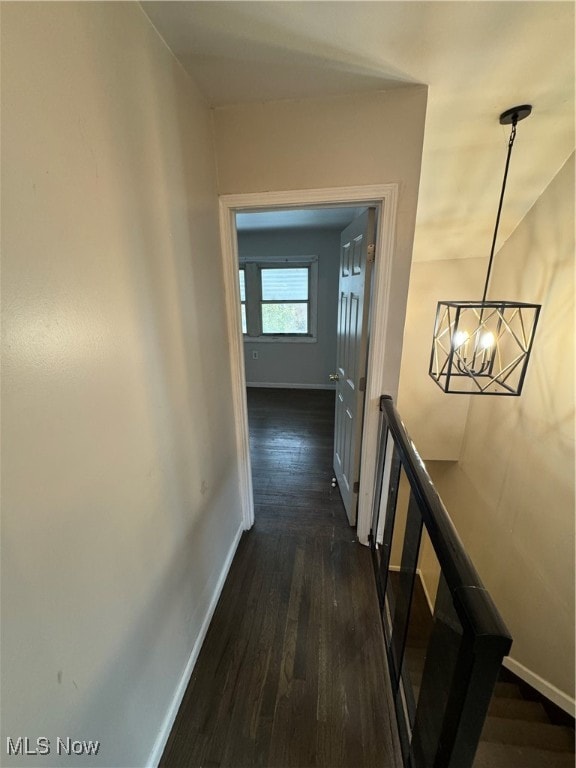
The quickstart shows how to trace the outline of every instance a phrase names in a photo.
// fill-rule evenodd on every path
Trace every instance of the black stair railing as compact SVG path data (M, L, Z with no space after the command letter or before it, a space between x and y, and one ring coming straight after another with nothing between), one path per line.
M381 423L377 478L370 540L403 760L406 768L468 768L472 765L490 700L503 658L509 653L512 641L504 622L483 585L425 468L389 396L381 396ZM436 588L434 596L429 583L428 596L433 613L427 615L428 627L418 617L417 594L422 587L417 580L425 553L434 566L426 572ZM427 553L421 552L424 534L428 536ZM397 563L390 563L393 548ZM398 505L399 496L407 501Z

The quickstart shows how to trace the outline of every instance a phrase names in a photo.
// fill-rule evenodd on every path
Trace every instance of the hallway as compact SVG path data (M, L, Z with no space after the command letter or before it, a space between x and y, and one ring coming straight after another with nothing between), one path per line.
M248 389L248 400L255 508L255 527L243 536L160 765L171 768L204 766L238 768L253 766L275 767L384 768L400 766L386 693L382 685L387 673L369 550L356 544L354 530L349 527L338 490L331 488L334 393L329 391Z

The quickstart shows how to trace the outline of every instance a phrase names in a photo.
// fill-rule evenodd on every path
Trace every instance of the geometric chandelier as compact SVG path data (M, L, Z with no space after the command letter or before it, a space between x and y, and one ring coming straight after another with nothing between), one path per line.
M521 394L541 305L503 300L486 300L487 296L511 154L516 134L516 124L531 113L531 105L522 105L508 110L500 115L500 124L512 126L498 210L483 295L481 301L444 301L438 302L429 371L430 375L445 393L451 393L517 396Z

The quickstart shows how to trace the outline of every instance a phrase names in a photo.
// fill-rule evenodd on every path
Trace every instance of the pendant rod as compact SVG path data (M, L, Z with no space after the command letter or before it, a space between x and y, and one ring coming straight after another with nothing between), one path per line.
M515 114L512 119L512 128L508 144L508 149L504 175L502 185L493 237L490 254L486 278L482 299L483 304L486 299L490 278L498 232L501 213L506 186L508 173L512 150L516 134L516 126L519 119Z

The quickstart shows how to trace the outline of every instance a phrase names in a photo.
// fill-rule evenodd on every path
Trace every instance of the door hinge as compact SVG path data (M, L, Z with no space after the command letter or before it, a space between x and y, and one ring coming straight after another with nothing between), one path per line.
M360 392L364 392L366 389L366 379L365 377L361 377L359 381L359 385L358 388Z
M353 485L353 493L359 493L359 481L355 481Z
M375 244L369 244L367 250L367 261L370 263L374 263L375 259Z

